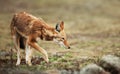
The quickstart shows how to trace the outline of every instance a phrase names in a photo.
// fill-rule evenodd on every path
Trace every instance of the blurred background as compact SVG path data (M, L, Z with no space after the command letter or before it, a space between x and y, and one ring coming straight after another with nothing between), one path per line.
M65 23L65 26L67 34L71 37L78 35L96 35L101 37L102 36L118 36L120 35L119 22L120 24L119 18L120 20L120 11L119 9L120 5L120 1L118 0L69 0L59 0L61 1L53 0L49 0L51 1L45 0L37 0L33 1L25 0L5 0L0 0L0 45L1 49L3 49L11 44L10 41L10 36L9 31L10 33L9 26L14 13L20 12L23 11L27 12L39 18L40 17L44 19L48 24L52 24L54 26L56 23L61 21L62 19Z
M25 0L0 0L0 49L5 49L11 45L10 31L9 26L14 13L20 12L23 11L27 12L39 18L40 17L44 19L47 23L53 25L53 27L56 23L61 21L62 19L65 23L65 28L67 33L69 37L69 39L72 38L80 37L78 36L85 35L96 36L101 37L114 36L116 37L120 35L119 23L120 23L119 18L120 20L120 11L119 9L120 5L120 1L118 0L58 0L60 1L54 0L49 0L51 1L45 0L37 0L33 1Z
M67 59L71 58L76 59L84 57L89 57L93 58L100 57L103 55L108 54L120 55L120 0L0 0L0 50L5 51L9 51L7 50L14 46L13 45L11 38L10 32L10 28L9 28L12 18L14 14L15 13L23 11L27 12L39 18L43 18L44 21L52 26L55 26L56 23L62 21L64 21L65 25L65 30L67 34L69 43L70 43L71 47L72 47L70 51L66 52L66 49L61 48L57 45L52 42L44 42L46 41L39 42L40 46L47 50L48 54L52 56L54 54L58 52L65 53L70 53L68 54L72 57L67 57Z
M9 26L14 13L20 12L23 11L27 12L39 18L40 17L44 19L47 23L53 25L53 27L56 23L61 21L62 19L65 23L65 25L66 31L70 38L74 38L80 35L93 35L101 37L104 36L120 36L120 31L119 26L120 20L119 22L120 16L120 11L119 9L120 5L120 1L118 0L58 0L60 1L54 0L37 0L33 1L25 0L0 0L0 48L3 49L8 46L10 46L11 42L10 36L9 31L10 33Z

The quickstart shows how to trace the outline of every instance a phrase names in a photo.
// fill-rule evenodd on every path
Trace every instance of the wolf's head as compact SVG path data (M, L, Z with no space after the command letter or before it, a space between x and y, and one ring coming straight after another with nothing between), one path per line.
M64 22L62 20L60 23L56 24L55 29L57 31L57 35L60 37L55 37L53 40L58 44L63 47L70 49L70 46L67 41L67 37L65 32L64 29Z

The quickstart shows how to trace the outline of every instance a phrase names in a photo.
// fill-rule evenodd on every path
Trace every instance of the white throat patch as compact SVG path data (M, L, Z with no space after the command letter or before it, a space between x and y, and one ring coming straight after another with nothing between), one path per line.
M54 42L58 44L62 47L66 47L62 41L58 41L57 39L53 39Z

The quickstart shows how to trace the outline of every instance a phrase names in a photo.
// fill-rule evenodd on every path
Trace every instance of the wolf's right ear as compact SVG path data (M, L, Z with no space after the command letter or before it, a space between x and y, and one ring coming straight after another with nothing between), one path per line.
M63 30L64 28L64 22L62 20L60 23L60 29Z
M55 29L56 29L56 31L60 32L60 26L57 22Z

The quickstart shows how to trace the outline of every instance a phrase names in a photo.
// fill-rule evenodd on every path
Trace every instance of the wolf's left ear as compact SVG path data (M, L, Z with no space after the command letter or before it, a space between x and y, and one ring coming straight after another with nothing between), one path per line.
M56 29L56 31L60 32L60 26L57 22L55 29Z
M63 30L64 28L64 22L62 20L60 24L60 29Z
M55 26L56 31L60 32L61 31L64 29L64 22L62 20L61 22L56 24L56 28Z

